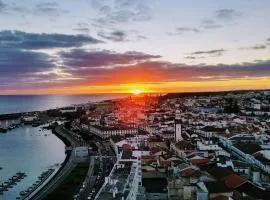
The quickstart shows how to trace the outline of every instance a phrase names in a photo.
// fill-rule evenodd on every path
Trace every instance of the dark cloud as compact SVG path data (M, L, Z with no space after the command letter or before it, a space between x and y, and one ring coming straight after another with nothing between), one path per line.
M0 31L0 85L15 85L17 88L23 86L28 85L31 83L37 85L46 82L60 82L64 80L73 79L70 74L66 72L66 69L61 66L55 56L40 52L34 51L44 49L59 48L80 47L86 44L94 44L102 42L98 40L90 37L89 36L79 35L51 34L28 33L20 31Z
M201 55L205 54L203 55L209 55L220 56L227 50L221 49L213 49L215 50L201 51L196 51L189 54L192 55Z
M187 56L183 58L187 59L191 59L192 60L197 59L197 57L193 56Z
M203 20L201 24L203 28L208 29L213 29L222 28L223 26L217 23L215 20L214 20L207 19Z
M233 9L221 9L217 11L216 10L216 15L217 19L224 20L224 21L228 21L233 20L239 17L240 15L241 17L241 13L236 11Z
M115 62L123 64L114 64L114 61L110 62L108 57L104 57L105 63L96 62L98 64L91 62L88 66L86 62L82 63L79 61L72 63L73 67L68 71L78 77L82 77L86 84L89 84L89 79L92 84L122 84L134 82L156 82L179 81L195 81L216 80L228 79L250 78L263 77L270 77L270 61L265 61L253 63L249 63L230 65L190 65L148 60L141 62L137 62L137 64L131 64L129 59L120 59L122 62ZM98 60L102 60L101 57L106 54L99 54ZM83 84L82 79L79 84ZM101 65L98 67L93 67L93 66ZM82 64L83 67L78 67Z
M250 48L254 49L253 50L266 49L268 47L265 45L256 45Z
M183 58L193 60L198 59L202 59L206 57L203 56L186 56Z
M249 47L244 47L238 48L241 50L260 50L268 48L267 47L267 45L261 44L260 45L256 45Z
M62 51L55 58L49 55L44 53L30 51L1 49L0 56L0 72L2 76L0 78L0 88L4 88L37 87L51 87L60 86L92 85L98 85L115 84L151 82L184 81L196 81L232 79L270 77L270 60L266 61L256 61L249 63L226 65L209 65L203 64L191 65L155 60L161 56L152 55L140 52L131 52L119 53L111 51L89 51L82 49L75 49L68 51ZM216 50L202 51L195 52L194 58L197 59L196 55L207 54L214 54L220 51ZM61 66L56 65L59 62Z
M89 36L81 35L72 35L58 34L36 33L28 33L20 31L12 31L8 30L6 31L0 31L0 47L10 48L27 49L42 49L68 47L80 47L86 44L95 44L103 42Z
M10 76L11 81L15 81L16 83L16 77L18 76L22 76L28 73L38 72L42 70L46 70L55 66L55 65L52 58L47 54L39 52L27 51L12 49L0 48L0 73L2 77L9 76Z
M229 65L204 65L200 64L196 65L191 65L159 61L153 61L153 59L161 57L137 52L118 53L109 51L87 51L80 49L79 49L68 52L62 52L60 55L66 68L67 68L69 73L73 74L74 76L83 78L87 83L87 80L91 80L93 84L98 83L108 84L129 83L133 81L138 82L156 81L164 82L173 80L177 81L192 80L205 80L205 78L213 80L219 80L225 76L229 79L245 78L250 77L252 78L270 76L270 61L259 61L252 63L248 63ZM214 54L221 51L211 50L213 51L206 51L202 54ZM203 53L199 52L195 55L200 55ZM195 56L190 59L197 59L197 57Z
M127 39L127 35L124 31L116 30L118 31L109 32L111 33L98 32L98 36L103 37L101 38L117 42L121 42L129 40Z
M160 56L151 55L138 52L134 52L118 53L111 51L88 51L81 49L75 49L68 52L64 52L64 51L59 54L63 60L64 65L68 66L69 67L101 67L99 66L106 67L112 67L115 65L122 65L131 64L135 63L140 62L154 58L160 58Z

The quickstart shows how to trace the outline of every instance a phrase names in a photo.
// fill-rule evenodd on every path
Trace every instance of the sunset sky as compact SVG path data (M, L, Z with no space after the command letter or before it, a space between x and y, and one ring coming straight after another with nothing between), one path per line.
M56 1L36 0L0 0L0 94L62 94L85 93L124 93L139 90L146 92L164 92L210 91L247 89L265 89L270 87L270 0L76 0L60 0Z

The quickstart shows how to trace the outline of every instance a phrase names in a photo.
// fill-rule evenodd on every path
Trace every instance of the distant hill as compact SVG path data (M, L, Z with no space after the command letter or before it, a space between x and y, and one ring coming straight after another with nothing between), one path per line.
M267 90L234 90L232 91L223 91L207 92L185 92L173 93L169 93L163 96L165 98L173 98L184 97L201 96L206 96L223 95L227 95L228 93L239 94L245 93L248 92L258 92L269 91Z

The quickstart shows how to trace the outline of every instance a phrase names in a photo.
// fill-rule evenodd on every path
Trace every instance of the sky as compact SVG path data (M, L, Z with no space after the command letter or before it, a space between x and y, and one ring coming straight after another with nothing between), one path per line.
M123 93L141 90L145 92L181 92L235 90L250 89L270 89L270 0L264 0L96 0L57 0L53 1L41 0L0 0L0 94L76 94L99 93Z

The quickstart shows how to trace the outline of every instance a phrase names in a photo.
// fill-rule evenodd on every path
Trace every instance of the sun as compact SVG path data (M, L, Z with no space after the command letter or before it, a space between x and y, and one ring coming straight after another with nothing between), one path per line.
M133 93L135 95L139 95L143 93L143 90L137 89L135 89L130 92Z

